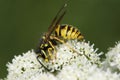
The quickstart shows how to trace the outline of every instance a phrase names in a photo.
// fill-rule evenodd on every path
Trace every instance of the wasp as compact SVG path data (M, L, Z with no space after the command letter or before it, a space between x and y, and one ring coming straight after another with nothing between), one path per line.
M57 52L55 47L58 43L62 43L65 44L65 41L70 39L74 39L81 40L83 39L83 36L79 30L71 25L65 24L59 25L61 24L59 24L66 12L67 3L66 5L66 2L58 12L57 14L52 21L51 25L49 26L48 31L44 34L42 38L40 38L40 42L38 47L35 52L36 52L37 56L37 59L42 66L49 71L51 70L47 68L47 65L46 67L39 58L41 57L42 58L46 61L44 62L49 62L49 60L52 60L54 56L55 58L57 57L52 55L56 55L56 51ZM68 44L67 46L69 46Z

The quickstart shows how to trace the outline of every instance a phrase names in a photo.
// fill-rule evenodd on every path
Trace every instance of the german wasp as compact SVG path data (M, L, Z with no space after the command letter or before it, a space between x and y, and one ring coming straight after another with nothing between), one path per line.
M36 52L37 56L37 59L42 66L49 71L51 70L47 68L47 65L46 67L39 58L41 57L42 58L47 62L50 62L48 61L53 59L53 55L56 55L56 51L57 53L55 46L60 43L66 44L65 43L66 41L70 39L74 39L81 40L83 39L83 36L82 36L80 31L76 28L71 25L65 24L59 25L61 24L59 24L66 12L66 9L67 5L66 2L58 12L57 14L54 18L51 24L48 29L48 31L44 34L42 38L40 38L40 42L38 47L35 52ZM57 57L55 56L54 56L55 58Z

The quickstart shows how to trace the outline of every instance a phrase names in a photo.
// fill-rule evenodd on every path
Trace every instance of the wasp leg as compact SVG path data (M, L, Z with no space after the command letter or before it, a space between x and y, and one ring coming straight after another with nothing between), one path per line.
M81 55L83 54L81 54L69 45L70 44L65 43L65 41L58 38L54 36L51 36L51 38L52 38L62 43L63 43L74 52L78 53L81 57ZM91 59L84 53L83 55L88 59L89 60Z
M50 36L51 39L54 39L60 42L65 44L65 41L58 38L54 36Z
M40 57L42 56L39 55L36 57L38 61L47 71L51 71L51 69L48 69L47 66L45 66L39 58Z
M42 52L45 56L45 62L48 62L48 57L43 49L42 51L41 49Z
M78 53L79 55L83 55L81 54L69 45L70 44L65 43L65 41L58 38L54 36L51 36L51 38L56 40L64 44L74 52Z
M55 48L52 43L52 42L49 41L49 43L53 49L54 50L53 54L55 55L55 60L56 58L56 54L57 52Z
M51 60L53 58L52 53L52 48L48 48L48 53L50 57Z
M54 49L54 53L52 54L52 52L53 51L52 48L48 48L48 52L53 65L54 64L53 60L56 59L56 54ZM53 55L54 54L54 55Z

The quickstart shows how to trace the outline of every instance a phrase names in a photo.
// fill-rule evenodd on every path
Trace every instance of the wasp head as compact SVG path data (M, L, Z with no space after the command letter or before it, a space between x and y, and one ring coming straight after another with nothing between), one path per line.
M45 41L45 37L43 36L44 37L40 38L40 41L38 46L36 50L35 49L35 53L39 55L44 58L45 58L45 53L44 55L43 50L45 52L49 46L48 44L49 43Z

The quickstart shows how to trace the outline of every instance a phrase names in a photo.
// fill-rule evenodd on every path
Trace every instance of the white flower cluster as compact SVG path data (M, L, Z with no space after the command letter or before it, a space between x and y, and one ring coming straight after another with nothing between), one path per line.
M103 63L103 68L106 69L109 67L110 68L112 72L116 72L120 73L120 42L116 43L116 44L114 48L110 48L107 54L106 53L106 58Z
M56 56L57 58L52 60L48 62L44 62L44 61L41 57L40 59L44 64L44 65L48 67L48 69L51 69L50 73L49 71L48 71L42 66L40 64L37 60L36 57L37 56L33 50L26 52L28 53L24 53L21 55L17 56L16 55L12 61L12 63L8 63L7 65L8 69L8 74L6 78L3 80L120 80L120 72L117 73L117 71L112 72L111 68L115 66L116 67L117 67L116 69L120 70L120 63L119 65L120 61L120 44L118 44L115 48L111 49L111 51L107 53L109 55L106 55L106 60L102 62L100 60L100 55L103 53L96 53L97 49L93 49L94 45L91 45L91 47L89 41L87 44L85 41L79 42L76 40L70 40L65 44L61 44L57 46L56 45L57 52ZM119 59L117 59L118 57ZM112 58L112 62L111 60Z

